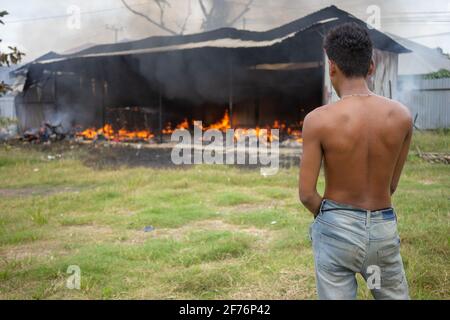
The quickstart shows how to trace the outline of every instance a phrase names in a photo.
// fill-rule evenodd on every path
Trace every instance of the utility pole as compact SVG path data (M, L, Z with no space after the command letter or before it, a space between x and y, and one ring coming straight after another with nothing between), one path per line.
M119 32L124 30L125 29L121 26L111 25L107 25L105 26L107 30L110 30L114 32L115 38L115 43L119 42L118 41L118 34Z

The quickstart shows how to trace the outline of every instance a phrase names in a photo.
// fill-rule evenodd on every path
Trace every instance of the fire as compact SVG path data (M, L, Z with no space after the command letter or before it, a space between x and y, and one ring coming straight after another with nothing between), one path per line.
M225 113L222 119L206 128L204 130L213 129L219 130L224 132L226 130L231 128L229 115L227 110Z
M175 130L177 130L188 130L189 128L189 122L187 118L184 118L184 120L174 128L176 129L174 130L172 127L172 126L171 122L168 122L165 127L165 128L162 129L162 134L167 134L165 135L172 134Z
M263 127L256 126L255 128L235 128L234 137L235 141L238 141L248 135L255 135L261 141L273 142L276 138L278 140L287 138L302 143L301 121L293 126L287 126L285 122L275 120L272 125L268 125ZM109 140L120 141L149 140L154 137L154 134L149 130L130 131L124 128L116 131L110 124L106 124L103 128L97 129L93 128L89 128L78 134L80 136L87 140L92 140L96 139L100 136L102 136ZM203 130L215 129L224 132L228 129L231 129L230 117L228 111L225 111L222 119L208 126L201 128ZM170 135L176 130L189 130L190 126L190 122L187 118L182 119L184 120L174 127L172 125L169 121L161 131L161 133L165 135ZM278 129L281 137L277 137L272 135L271 129ZM191 122L195 126L195 121Z
M203 127L202 130L204 130L215 129L220 131L225 132L226 130L231 128L229 115L227 110L225 113L222 119L215 123L207 127ZM187 118L185 118L182 122L177 125L176 126L174 130L170 121L167 123L164 129L161 130L162 134L171 134L176 130L188 130L190 126ZM195 120L191 121L194 125L195 121Z
M92 140L96 138L97 136L97 131L94 129L93 128L89 128L78 134L86 139Z
M239 128L235 130L234 137L236 141L238 141L242 138L245 138L246 135L253 135L257 137L260 141L266 141L271 142L275 140L275 139L278 140L278 138L272 135L271 129L270 127L263 128L257 127L255 128ZM277 128L273 127L271 128L276 129Z
M236 128L234 135L234 139L237 141L244 136L253 134L261 140L265 140L271 142L276 138L272 136L271 128L275 129L279 129L280 125L278 120L275 120L274 124L265 128L261 128L258 126L254 128ZM206 128L206 129L214 129L219 130L223 132L231 128L230 119L227 109L222 119Z
M123 141L136 140L148 140L154 137L154 136L149 130L129 131L123 128L117 131L116 132L110 124L106 124L104 127L96 130L95 128L89 128L78 134L80 136L88 140L92 140L96 139L100 136L104 136L107 140Z
M292 138L298 142L302 143L303 141L302 134L301 130L289 128L287 130L288 135L292 137Z
M164 127L161 132L163 133L161 134L172 134L174 130L172 128L171 122L168 122L166 126L165 125L165 129Z
M185 130L189 129L189 122L186 117L181 123L177 125L176 129L181 130Z

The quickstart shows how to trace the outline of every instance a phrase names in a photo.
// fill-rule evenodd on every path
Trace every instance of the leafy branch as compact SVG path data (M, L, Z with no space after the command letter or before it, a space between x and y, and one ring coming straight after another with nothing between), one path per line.
M17 47L8 46L8 52L0 52L0 67L7 66L9 67L11 65L18 64L22 59L25 54L17 49ZM11 90L11 87L2 81L1 83L0 81L0 96ZM8 15L8 11L0 11L0 24L4 25L4 22L2 18L7 15ZM0 42L2 41L0 38Z

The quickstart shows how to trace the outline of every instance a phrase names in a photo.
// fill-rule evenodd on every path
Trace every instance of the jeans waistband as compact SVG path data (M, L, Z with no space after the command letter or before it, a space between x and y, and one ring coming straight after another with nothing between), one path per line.
M341 203L331 200L327 199L323 199L321 205L320 209L320 213L331 211L345 211L346 214L353 216L357 218L361 218L366 219L368 215L371 218L383 220L391 220L396 219L395 211L392 207L374 210L368 210L350 205Z

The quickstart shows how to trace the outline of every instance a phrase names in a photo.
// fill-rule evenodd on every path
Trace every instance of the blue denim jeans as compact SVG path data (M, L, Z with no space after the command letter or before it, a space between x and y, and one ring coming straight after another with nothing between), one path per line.
M310 233L313 246L317 289L319 299L356 299L357 291L356 273L360 273L366 281L374 299L409 299L408 287L400 253L400 241L397 230L397 221L395 212L393 208L370 211L324 199L319 212L310 229Z

